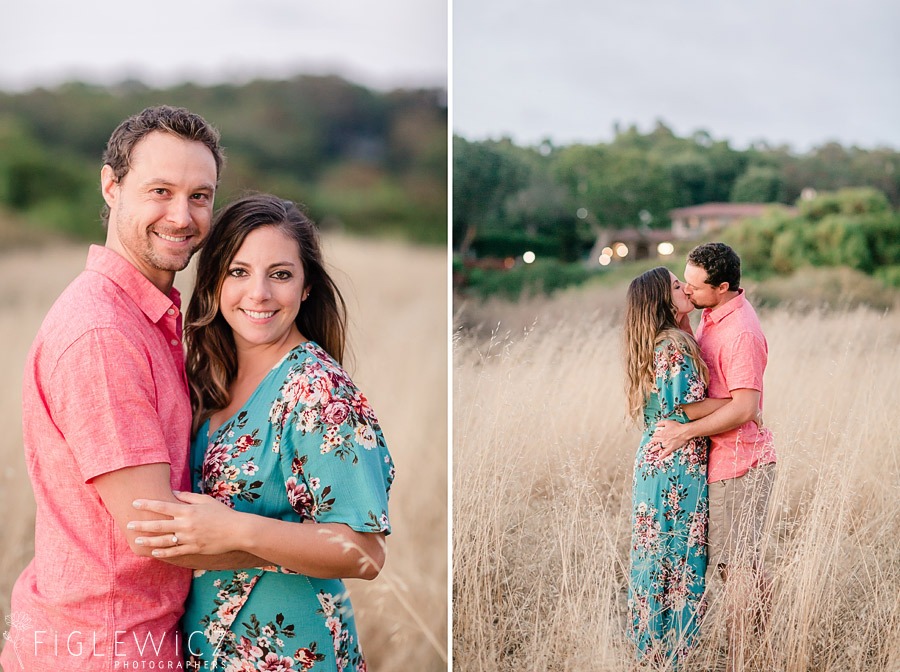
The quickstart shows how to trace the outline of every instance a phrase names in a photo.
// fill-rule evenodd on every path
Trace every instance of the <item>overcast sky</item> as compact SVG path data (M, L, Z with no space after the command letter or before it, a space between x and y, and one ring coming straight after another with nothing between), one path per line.
M533 144L548 136L557 143L610 141L615 121L649 131L660 118L682 136L701 128L742 148L757 138L803 151L832 139L848 144L900 146L900 3L891 0L755 0L751 2L684 0L453 0L453 127L471 140L508 135L519 143Z
M336 1L280 0L195 0L157 5L140 2L102 2L98 0L12 0L4 5L0 28L0 90L23 90L38 85L51 86L73 78L110 84L132 76L163 86L188 80L205 83L247 79L254 76L285 77L301 73L335 73L371 87L383 89L404 86L447 86L447 0L340 0Z

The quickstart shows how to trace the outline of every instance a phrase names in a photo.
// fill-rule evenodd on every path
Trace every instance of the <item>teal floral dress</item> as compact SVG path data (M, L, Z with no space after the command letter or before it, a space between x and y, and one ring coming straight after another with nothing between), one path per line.
M241 410L208 437L208 423L201 427L191 449L193 490L212 496L237 510L294 522L342 523L358 531L389 534L388 495L395 471L377 420L369 404L338 364L319 346L310 341L293 349L268 373ZM272 566L234 571L195 571L183 623L186 670L286 672L295 670L366 671L347 592L341 580L314 578Z
M683 423L688 421L679 405L700 401L706 397L706 389L691 357L682 352L670 339L657 346L654 353L655 383L643 410L643 436L634 463L631 550L631 568L628 603L631 621L629 635L639 649L639 656L648 658L667 657L676 662L686 656L697 640L699 624L706 607L704 593L707 558L708 499L706 482L708 442L706 437L696 438L661 461L648 453L656 423L666 418Z

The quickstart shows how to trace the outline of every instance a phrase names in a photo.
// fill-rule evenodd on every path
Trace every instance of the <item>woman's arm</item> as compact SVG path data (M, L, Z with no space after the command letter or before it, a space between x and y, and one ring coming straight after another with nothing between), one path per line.
M707 398L700 401L688 404L682 404L681 408L690 421L707 416L731 401L732 397L724 398Z
M149 544L136 544L136 528L127 525L128 521L138 517L149 519L156 517L148 508L147 513L136 513L131 504L136 496L148 498L159 498L159 501L176 503L178 501L170 489L170 465L166 463L154 463L124 468L98 476L92 481L98 494L113 518L120 527L129 546L136 555L150 558L152 549ZM205 569L238 569L254 567L266 563L261 559L243 552L232 552L214 556L201 557L197 556L183 557L178 564L185 567ZM171 542L171 537L166 537L160 544Z
M381 571L385 558L384 534L358 532L340 523L289 522L236 511L209 496L186 492L175 494L182 504L151 500L135 500L135 509L171 516L172 520L132 521L128 529L162 536L140 536L136 543L151 548L153 557L182 566L184 556L202 556L213 561L221 555L236 552L246 553L296 572L318 578L352 578L373 579ZM172 536L178 537L178 545L172 543Z

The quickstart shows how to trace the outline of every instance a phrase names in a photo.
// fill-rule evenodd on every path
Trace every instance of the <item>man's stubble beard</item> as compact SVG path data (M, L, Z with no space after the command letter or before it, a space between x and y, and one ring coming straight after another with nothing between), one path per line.
M189 264L193 256L202 246L206 239L201 240L195 244L186 252L184 257L158 254L153 244L153 239L156 234L153 231L153 224L143 227L138 234L138 229L129 214L120 208L116 215L116 222L122 222L122 226L117 224L117 231L120 244L151 267L157 270L169 272L178 272L184 270ZM122 233L135 232L131 236L126 238Z

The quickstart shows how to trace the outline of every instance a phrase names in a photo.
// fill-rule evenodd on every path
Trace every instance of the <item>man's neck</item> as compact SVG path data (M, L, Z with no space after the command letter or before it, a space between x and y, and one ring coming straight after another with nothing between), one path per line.
M108 238L105 247L115 252L133 266L164 294L168 297L174 284L175 275L175 271L167 271L155 268L151 266L134 255L116 240Z
M715 305L710 307L710 312L715 311L721 308L731 301L736 298L741 294L740 290L735 290L733 291L729 291L724 293L720 302Z

